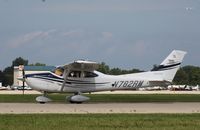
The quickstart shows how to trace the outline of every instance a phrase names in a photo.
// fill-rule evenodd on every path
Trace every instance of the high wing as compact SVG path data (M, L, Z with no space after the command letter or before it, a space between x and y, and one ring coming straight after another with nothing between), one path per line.
M73 70L82 70L93 71L99 68L99 64L97 62L82 60L78 60L71 63L67 64L66 64L62 66L64 69Z

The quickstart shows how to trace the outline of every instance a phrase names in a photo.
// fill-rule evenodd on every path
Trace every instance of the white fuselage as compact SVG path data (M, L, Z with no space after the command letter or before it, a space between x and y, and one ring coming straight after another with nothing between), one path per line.
M162 79L159 79L155 77L155 73L158 73L157 74L159 78L162 73L157 72L154 72L154 76L153 78L150 74L153 72L144 72L132 74L120 75L119 76L109 75L104 74L97 71L94 71L94 73L99 76L87 78L82 78L68 77L62 90L62 87L64 80L63 76L59 76L52 72L40 74L28 75L26 77L26 82L31 88L39 91L54 92L67 92L71 93L80 92L90 92L101 91L122 90L134 90L139 88L152 86L152 85L149 81L153 80L153 79L157 81L162 81ZM148 75L148 77L146 76L144 75Z

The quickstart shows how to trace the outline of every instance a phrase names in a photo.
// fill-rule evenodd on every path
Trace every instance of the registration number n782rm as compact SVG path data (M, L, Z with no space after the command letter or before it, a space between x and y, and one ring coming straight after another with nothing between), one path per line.
M141 87L144 81L134 80L136 81L115 81L113 85L113 87L118 88L123 88L121 87L126 88L137 88Z

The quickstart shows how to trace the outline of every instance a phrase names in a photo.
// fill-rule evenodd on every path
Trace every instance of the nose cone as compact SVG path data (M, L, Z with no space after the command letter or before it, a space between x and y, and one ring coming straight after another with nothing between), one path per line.
M43 91L41 80L39 80L36 78L38 74L26 74L25 76L24 74L24 79L27 85L31 87L32 89L36 90Z
M25 81L29 87L30 86L33 90L44 91L45 91L44 88L44 87L41 82L33 78L26 78Z
M36 89L33 82L32 83L30 78L26 78L25 81L27 85L31 87L31 88L35 90Z

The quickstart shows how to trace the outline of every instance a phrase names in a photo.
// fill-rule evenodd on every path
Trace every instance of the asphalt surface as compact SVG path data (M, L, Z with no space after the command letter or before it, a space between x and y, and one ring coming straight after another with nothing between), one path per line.
M93 113L200 113L200 103L194 102L196 103L182 103L176 102L178 103L109 103L89 104L57 104L49 103L45 104L29 103L0 103L0 114L6 114L4 113L13 114L25 114L40 113L64 113L68 114Z

